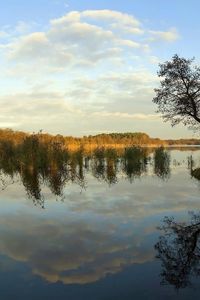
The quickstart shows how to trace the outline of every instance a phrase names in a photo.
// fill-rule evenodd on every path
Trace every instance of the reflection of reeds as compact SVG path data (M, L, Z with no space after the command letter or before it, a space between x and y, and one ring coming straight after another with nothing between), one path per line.
M136 147L132 146L134 147L125 148L123 159L124 171L131 182L135 177L140 177L142 174L146 172L147 158L147 151L145 148L137 147Z
M75 183L84 188L86 184L85 176L86 172L91 172L98 180L106 182L110 185L118 182L118 174L124 174L131 182L135 178L140 176L146 172L147 168L149 154L154 150L147 148L142 148L138 146L127 147L119 150L112 148L98 147L92 152L87 152L82 146L75 151L69 151L61 140L51 140L48 142L42 139L40 135L36 134L34 135L26 136L21 143L15 144L11 141L0 141L0 171L12 178L15 174L19 176L24 186L29 197L34 199L35 202L42 204L43 199L41 186L44 185L48 186L52 193L58 197L63 197L63 190L67 182ZM154 159L155 161L155 173L160 177L164 179L168 173L170 160L166 151L160 148L155 151Z
M169 151L163 148L164 147L160 147L156 149L155 148L154 157L154 171L157 176L163 179L168 179L170 175L170 156Z

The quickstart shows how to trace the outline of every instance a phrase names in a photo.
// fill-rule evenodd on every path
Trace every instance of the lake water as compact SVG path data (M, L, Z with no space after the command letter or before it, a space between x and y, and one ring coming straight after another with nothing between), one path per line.
M200 245L199 241L200 233L200 181L196 178L191 176L191 170L200 167L200 150L170 150L170 164L162 168L156 167L151 154L144 167L123 169L118 161L116 166L110 165L103 168L86 159L82 168L74 177L62 182L62 178L56 175L48 180L43 180L40 186L37 177L32 172L32 176L15 174L11 178L5 170L1 170L0 219L0 299L4 300L11 299L29 300L34 299L106 300L161 299L200 299ZM170 219L162 220L166 217L174 217L174 221ZM166 232L157 227L165 226ZM194 215L187 213L193 211Z

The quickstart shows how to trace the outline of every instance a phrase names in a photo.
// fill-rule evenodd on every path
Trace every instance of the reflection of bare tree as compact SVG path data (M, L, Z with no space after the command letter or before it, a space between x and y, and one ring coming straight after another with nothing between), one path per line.
M191 176L199 181L200 181L200 168L194 168L196 169L192 169L191 172Z
M169 284L173 285L177 289L186 287L191 285L190 276L200 276L200 213L196 214L190 212L190 221L188 224L175 222L174 218L165 217L163 224L160 228L164 233L159 239L159 240L155 246L157 253L157 258L161 259L162 266L162 270L161 274L162 280L161 284Z

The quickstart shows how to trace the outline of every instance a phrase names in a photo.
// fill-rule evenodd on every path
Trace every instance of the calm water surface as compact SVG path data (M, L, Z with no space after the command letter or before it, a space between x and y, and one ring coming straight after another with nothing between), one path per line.
M191 176L191 161L188 157L193 156L192 168L200 168L200 151L184 150L185 151L170 150L170 165L163 170L156 169L153 160L149 159L146 168L135 172L124 171L119 165L106 171L91 166L92 162L86 162L76 180L69 181L65 184L59 183L62 187L62 193L57 192L54 184L54 194L51 186L44 182L39 188L34 179L23 180L17 173L12 179L1 171L0 218L0 299L4 300L11 299L42 299L98 300L169 299L199 299L200 295L200 245L199 241L200 233L200 180ZM164 226L165 231L158 228ZM187 213L193 210L194 214ZM174 220L165 218L174 217Z

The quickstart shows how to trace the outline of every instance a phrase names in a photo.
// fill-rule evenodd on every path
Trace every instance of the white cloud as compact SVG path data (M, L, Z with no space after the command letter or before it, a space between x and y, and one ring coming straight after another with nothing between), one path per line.
M138 113L132 114L128 113L116 112L111 112L103 111L101 112L96 112L92 114L95 116L104 117L108 118L106 117L122 118L126 119L141 120L156 120L160 118L157 114L150 114Z
M80 14L82 17L91 18L97 20L112 22L114 21L127 25L135 26L139 26L140 24L140 22L135 18L131 15L117 11L107 10L88 10L86 11L85 11Z
M8 33L6 31L2 30L0 30L0 39L2 39L8 37Z
M24 59L32 57L38 57L45 56L46 52L48 49L50 45L46 36L43 32L36 32L29 35L21 37L15 42L11 44L10 45L10 49L9 58L12 59Z
M149 61L150 63L158 65L159 62L160 64L160 59L156 56L149 56Z
M139 35L143 35L145 32L142 28L134 26L129 26L125 24L121 23L113 23L109 26L113 29L119 30L123 32L125 34Z
M17 128L20 124L20 122L5 122L7 121L4 122L0 121L0 127L3 128Z
M155 41L159 40L158 41L162 40L168 42L172 42L176 41L179 37L179 34L176 28L171 28L170 30L166 31L154 31L150 30L149 33L153 36L150 39L150 41Z
M80 12L76 11L71 11L73 12L70 12L63 16L59 18L51 20L50 23L52 26L57 25L62 25L67 23L78 22L80 21Z
M83 12L73 11L68 13L64 16L50 21L49 27L46 31L34 32L16 37L9 42L6 47L6 53L10 59L17 64L29 60L27 67L38 62L38 69L45 69L50 73L50 66L59 68L51 70L62 71L78 66L82 67L85 65L88 67L96 66L100 62L104 65L109 62L112 64L116 61L120 61L124 56L129 57L128 51L132 48L135 53L140 54L150 51L150 46L144 40L164 40L169 42L177 40L178 34L175 28L168 31L158 31L146 30L141 27L141 23L137 19L130 15L116 11L106 10L88 10ZM28 25L23 22L19 22L14 30L20 32L25 32ZM141 39L137 37L145 34L146 38Z
M125 40L120 40L117 42L119 45L126 46L133 48L140 48L141 44L140 46L140 43L135 42L131 40L129 40L123 39Z
M127 131L127 126L139 121L156 121L158 118L150 107L150 100L153 96L153 88L158 79L146 70L136 70L122 73L114 72L110 72L93 78L90 76L77 76L68 82L69 78L62 88L56 86L55 82L48 79L44 85L39 80L37 85L32 85L30 90L25 93L21 92L4 95L0 97L2 117L0 118L0 122L11 122L15 128L25 129L29 131L33 128L35 132L41 129L55 133L61 133L74 132L81 135L86 130L90 130L97 127L97 131L103 130L102 126L106 126L108 130L113 130L113 126L120 118L120 131ZM102 117L105 121L102 125ZM16 122L20 124L14 124Z
M16 26L15 29L16 32L20 34L23 34L29 32L32 28L34 24L35 26L35 23L28 23L23 21L19 21Z
M148 120L157 122L151 102L154 94L153 89L158 83L157 77L148 70L150 64L157 64L160 60L151 51L151 42L158 41L162 46L163 41L171 42L176 40L178 33L174 28L167 31L153 31L148 28L132 15L110 10L88 10L84 11L72 11L59 18L51 20L45 28L38 28L38 24L27 24L21 21L11 30L10 26L0 31L0 37L4 38L0 44L1 58L1 71L0 75L2 81L0 99L1 107L4 115L0 119L0 126L11 124L16 127L27 130L44 128L46 131L66 133L66 128L73 133L90 130L98 126L97 131L102 131L107 125L107 130L127 130L135 120L148 123ZM117 117L121 120L120 129L117 123ZM105 123L100 122L103 116ZM43 87L38 90L39 85Z

